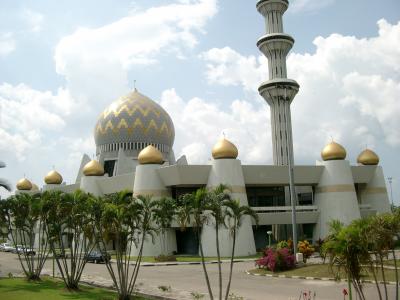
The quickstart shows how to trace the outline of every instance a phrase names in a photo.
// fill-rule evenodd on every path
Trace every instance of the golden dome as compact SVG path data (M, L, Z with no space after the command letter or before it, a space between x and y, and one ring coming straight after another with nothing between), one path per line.
M366 165L377 165L379 162L379 156L373 151L369 149L366 149L360 153L357 159L357 161L359 164Z
M24 178L23 178L17 182L16 186L17 190L31 190L32 188L32 184L28 179Z
M46 184L61 184L63 180L62 176L56 171L54 170L52 170L45 176L44 180Z
M220 140L220 141L216 143L212 150L212 155L214 159L220 159L227 158L236 159L238 155L238 150L236 146L225 138L224 138Z
M103 176L104 174L104 169L102 165L97 161L96 160L92 160L86 164L83 169L83 174L86 176Z
M162 164L164 160L162 154L158 149L151 145L150 145L141 150L138 156L138 160L140 164Z
M39 187L34 183L32 183L32 186L31 191L39 191Z
M129 148L123 150L131 150L132 146L136 150L142 150L148 145L155 145L164 152L169 152L172 148L174 142L175 132L173 123L171 118L165 110L156 102L134 89L126 95L121 97L115 101L107 108L103 112L99 117L96 124L94 134L97 152L111 152L115 151L116 145Z
M331 160L344 160L346 157L346 151L344 147L337 143L333 141L332 142L325 146L321 153L321 156L324 161Z

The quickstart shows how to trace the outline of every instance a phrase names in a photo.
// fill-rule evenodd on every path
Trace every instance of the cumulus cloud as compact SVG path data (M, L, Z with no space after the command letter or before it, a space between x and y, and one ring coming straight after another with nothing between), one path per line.
M63 89L59 89L55 95L49 91L38 91L24 84L14 85L4 83L0 85L0 132L1 140L7 142L1 143L2 150L15 153L19 159L24 159L26 150L36 147L40 144L43 132L56 132L61 130L65 127L65 123L64 119L69 113L72 101L67 91Z
M290 11L294 13L307 12L314 12L318 10L328 6L334 3L336 1L334 0L293 0L290 5Z
M264 80L268 71L266 67L267 59L261 55L257 58L254 56L250 56L246 57L237 52L229 47L225 47L223 48L213 48L202 54L200 56L206 63L207 70L206 75L208 82L212 84L215 83L227 86L232 85L242 85L244 89L251 91L252 90L256 90L259 83Z
M239 158L248 163L261 162L270 162L272 158L268 150L270 146L270 134L267 128L269 125L269 118L265 106L252 104L248 101L238 100L234 100L228 108L224 109L216 104L212 99L202 99L196 97L185 101L176 93L175 89L170 89L163 92L161 99L161 105L167 109L174 122L176 133L176 141L174 146L177 156L186 155L188 159L189 163L205 163L211 156L211 150L214 144L224 135L230 140L239 146Z
M376 37L359 39L355 37L333 34L327 37L317 37L314 41L316 48L315 53L291 53L288 58L288 75L300 83L300 91L292 105L293 124L295 148L301 160L309 160L311 156L317 159L319 150L331 137L350 147L350 152L356 153L367 144L373 147L382 142L395 147L400 146L400 121L398 117L400 110L398 99L400 83L399 69L400 65L400 23L392 25L381 19L378 23L379 32ZM257 94L257 85L267 77L267 62L264 58L246 57L230 48L226 47L221 49L211 49L201 56L207 62L206 77L210 83L224 85L241 86L246 90L252 90ZM246 137L241 143L249 143Z
M161 55L172 54L178 57L183 57L185 49L192 49L197 43L197 33L203 33L206 23L217 11L217 0L196 0L194 1L180 1L167 5L154 7L140 11L133 11L127 16L107 25L97 28L80 28L70 35L62 38L56 47L55 56L56 69L59 74L64 75L75 96L83 91L91 90L97 92L89 96L94 96L98 99L113 97L125 91L127 87L127 71L135 65L147 65L156 63Z
M0 57L5 56L9 54L14 51L16 47L16 43L13 37L13 34L9 32L7 33L0 34Z

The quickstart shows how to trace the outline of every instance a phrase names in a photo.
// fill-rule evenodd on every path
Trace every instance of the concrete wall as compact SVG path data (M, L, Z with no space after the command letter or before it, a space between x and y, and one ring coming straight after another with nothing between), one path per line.
M348 224L352 221L361 217L354 185L353 178L349 162L345 160L332 160L323 162L325 167L319 182L316 188L315 200L315 204L318 208L320 213L319 218L314 233L314 240L318 240L320 238L325 238L329 232L329 227L328 223L333 220L338 220L345 224Z
M234 199L238 199L241 205L248 205L244 179L242 171L242 167L240 161L236 159L215 159L217 160L212 160L210 174L208 180L207 187L210 189L214 188L220 184L227 184L231 189L231 195ZM236 239L235 256L242 256L251 255L256 253L253 231L250 217L243 218L242 224L238 231ZM205 256L216 256L216 240L215 221L207 225L203 226L202 236L201 237ZM228 229L221 227L219 230L219 240L221 256L230 256L232 247L233 238Z
M362 204L369 204L373 210L374 210L378 213L386 213L391 211L389 199L386 187L383 171L381 166L369 166L373 168L369 168L373 173L373 175L367 183L359 186L358 194Z

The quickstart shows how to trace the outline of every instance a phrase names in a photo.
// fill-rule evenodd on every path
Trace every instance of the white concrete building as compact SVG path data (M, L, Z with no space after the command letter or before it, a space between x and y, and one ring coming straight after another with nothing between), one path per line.
M239 199L242 204L251 206L259 215L260 223L256 228L249 218L243 224L238 235L236 255L240 256L254 254L256 250L265 247L267 243L267 231L272 230L274 239L279 240L290 237L289 226L280 225L291 225L291 207L287 200L287 188L289 183L288 160L294 162L287 149L293 147L290 117L290 105L300 86L294 81L286 78L286 56L294 42L293 38L283 33L282 16L288 5L288 0L262 0L257 3L257 8L266 19L267 34L258 41L258 47L267 56L269 63L269 80L260 86L259 91L271 107L274 165L243 165L238 158L238 148L226 139L219 141L211 151L213 159L205 165L189 165L184 156L176 160L173 151L175 133L173 123L167 112L157 103L135 90L111 103L98 118L94 132L97 160L90 160L89 155L84 155L74 183L66 184L59 173L54 170L47 175L42 190L60 190L68 192L81 189L99 196L129 189L135 194L151 195L155 198L167 196L177 199L182 195L202 187L212 188L221 183L231 186L233 197ZM326 236L328 231L328 222L334 218L347 224L357 218L390 211L390 207L382 168L378 164L380 159L372 150L364 149L356 160L346 160L346 149L333 141L323 149L321 155L322 160L313 165L294 165L294 178L297 199L296 210L299 238L317 240ZM165 253L198 254L198 243L192 230L181 231L176 224L166 232L166 243L161 243L161 236L156 240L155 244L147 243L144 248L144 255L159 255L162 251L161 245L166 245ZM213 228L205 226L202 236L205 256L215 256L215 240ZM231 238L227 231L221 231L221 256L230 256ZM17 185L18 191L23 192L37 189L24 177Z

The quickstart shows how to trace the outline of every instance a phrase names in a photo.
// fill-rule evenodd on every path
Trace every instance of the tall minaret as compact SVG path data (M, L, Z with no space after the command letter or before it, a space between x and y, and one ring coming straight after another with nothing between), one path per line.
M261 84L258 90L260 94L267 102L270 106L271 112L273 155L275 165L288 165L290 160L293 165L293 147L291 121L290 104L300 88L297 82L287 78L286 61L286 56L294 44L294 40L290 35L283 33L282 15L288 8L288 0L260 0L257 4L257 10L264 16L266 25L266 34L258 40L257 45L261 52L268 58L269 74L269 80Z

